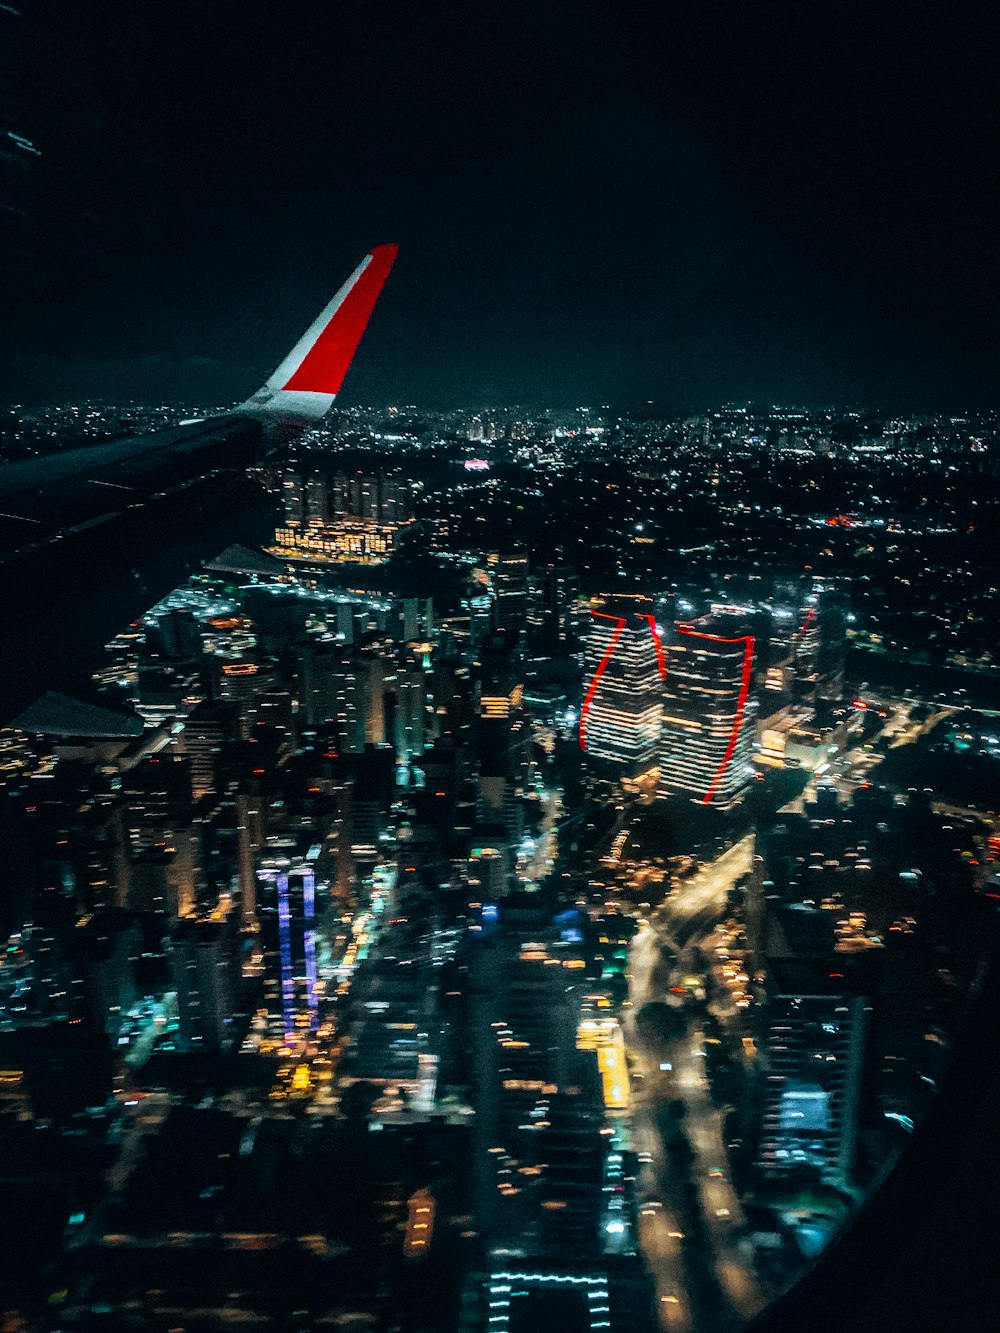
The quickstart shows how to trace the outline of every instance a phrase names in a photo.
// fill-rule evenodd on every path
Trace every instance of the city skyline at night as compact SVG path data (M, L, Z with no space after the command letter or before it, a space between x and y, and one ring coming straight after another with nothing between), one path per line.
M712 1329L761 1314L851 1220L874 1180L920 1132L992 946L998 871L997 592L990 579L1000 422L991 412L960 418L736 408L671 419L617 417L600 409L366 409L348 401L301 433L244 456L229 420L190 427L234 452L219 495L201 490L224 456L180 455L181 499L161 512L152 486L137 553L185 532L187 574L136 613L105 593L103 633L58 656L47 645L75 609L81 581L56 573L6 672L25 701L0 731L0 811L6 845L0 1033L11 1145L24 1125L40 1136L12 1187L64 1204L45 1163L91 1118L66 1188L82 1188L88 1151L111 1153L113 1190L94 1184L66 1234L32 1232L66 1282L62 1319L87 1330L106 1305L198 1301L219 1322L282 1302L263 1274L236 1292L231 1257L278 1234L305 1248L311 1318L363 1309L377 1321L452 1329L461 1306L477 1327L550 1315L560 1328ZM74 451L171 458L179 409L88 406L11 413L4 435L11 477L59 466L63 491L35 495L59 551L74 535L59 526L92 486ZM40 1330L47 1279L28 1268L20 1299ZM292 1172L279 1190L275 1152L339 1201L331 1214ZM51 1078L89 1059L92 1081L51 1101ZM31 569L41 547L15 539L8 567ZM187 1287L155 1277L168 1243ZM218 1257L218 1280L193 1273L202 1244ZM315 1264L335 1246L343 1257L328 1287ZM113 554L74 547L96 576ZM120 446L121 422L151 431Z
M972 3L954 12L669 5L327 6L0 2L0 259L10 313L0 324L0 539L5 637L0 666L0 1322L4 1333L310 1333L899 1333L978 1328L994 1294L1000 986L1000 292L995 7Z

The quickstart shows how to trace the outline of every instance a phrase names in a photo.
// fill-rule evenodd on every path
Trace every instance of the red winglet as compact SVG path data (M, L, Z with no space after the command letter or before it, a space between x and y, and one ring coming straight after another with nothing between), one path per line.
M375 305L398 253L397 245L387 244L376 247L369 256L369 260L298 367L284 385L283 389L334 395L339 391Z

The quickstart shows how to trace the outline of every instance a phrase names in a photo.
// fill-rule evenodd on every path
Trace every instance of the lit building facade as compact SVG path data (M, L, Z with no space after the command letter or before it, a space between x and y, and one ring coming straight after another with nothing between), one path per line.
M744 798L753 779L752 754L756 705L751 696L755 641L753 634L734 632L730 616L710 616L676 626L669 650L669 668L666 672L660 754L659 796L680 796L725 810Z
M401 654L394 671L385 679L386 740L392 742L398 763L411 764L420 760L425 749L429 698L427 675L420 660L413 653Z
M172 980L177 999L178 1033L176 1042L183 1051L225 1051L233 1044L232 1024L236 997L233 990L238 983L238 966L222 925L214 922L182 921L171 937L168 949Z
M492 611L493 624L496 629L513 631L523 634L527 626L528 614L528 560L525 554L502 554L490 553L487 561L492 581L494 601Z
M766 1097L756 1166L764 1180L806 1175L839 1189L849 1189L856 1151L866 1022L863 1001L860 997L808 996L776 996L771 1001L763 1054L768 1072Z
M264 891L260 898L269 906L263 923L265 939L265 994L271 1015L280 1019L281 1030L287 1043L316 1030L318 1022L317 959L316 946L316 882L314 867L305 861L268 857L257 875Z
M565 656L578 652L580 645L580 628L578 611L579 589L576 572L571 567L548 564L532 577L532 595L529 608L529 635L532 642L542 653L554 656Z
M380 564L394 553L398 531L414 520L408 488L400 478L359 472L328 477L319 473L305 478L293 472L283 480L284 523L276 529L275 544L269 551L280 558L319 563L355 562L365 564Z
M610 1110L627 1110L630 1104L628 1067L626 1058L623 1033L617 1018L581 1018L577 1031L577 1049L597 1051L605 1107Z
M766 690L781 691L801 697L837 700L845 695L846 630L848 614L848 599L839 590L814 583L802 597L797 611L781 608L774 608L771 638L771 651L765 686Z
M666 668L664 650L649 599L643 597L599 598L591 608L591 621L585 650L585 692L581 708L579 736L580 746L592 758L617 764L632 776L656 763L662 705L662 683Z

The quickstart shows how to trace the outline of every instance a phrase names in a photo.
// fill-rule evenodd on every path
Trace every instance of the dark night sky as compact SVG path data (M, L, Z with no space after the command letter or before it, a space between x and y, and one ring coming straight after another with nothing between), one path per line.
M402 251L341 400L449 405L654 401L669 410L747 399L818 403L851 400L895 410L994 406L1000 361L997 163L1000 152L1000 26L995 5L673 4L619 9L590 3L414 4L103 0L98 5L22 0L23 18L13 21L18 125L42 150L30 195L34 266L6 289L14 304L0 334L0 400L130 396L228 403L255 389L368 248L388 239Z

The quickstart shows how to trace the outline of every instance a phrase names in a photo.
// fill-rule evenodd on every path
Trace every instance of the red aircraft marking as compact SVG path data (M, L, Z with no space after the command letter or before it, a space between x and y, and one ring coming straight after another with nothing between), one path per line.
M381 245L372 250L369 263L349 291L298 367L284 385L283 389L328 394L337 394L398 252L397 245Z

